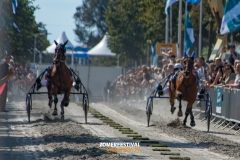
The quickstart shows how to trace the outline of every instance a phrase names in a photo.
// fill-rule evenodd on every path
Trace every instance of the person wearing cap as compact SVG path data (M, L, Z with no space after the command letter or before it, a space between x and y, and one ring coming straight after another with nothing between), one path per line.
M13 60L13 57L11 55L7 54L6 53L5 57L1 63L0 61L0 78L1 80L8 75L9 69L9 65L12 58ZM4 84L4 87L0 95L0 112L6 112L5 108L6 104L7 94L8 86L6 81Z
M230 61L231 65L234 65L234 61L238 59L240 59L240 57L239 53L236 52L236 49L234 44L233 44L231 45L230 46L230 54L231 52L229 59L229 63Z

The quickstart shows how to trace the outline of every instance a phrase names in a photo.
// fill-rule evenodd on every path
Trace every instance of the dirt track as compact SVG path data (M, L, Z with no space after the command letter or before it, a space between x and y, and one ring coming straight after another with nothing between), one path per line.
M141 146L141 153L133 153L121 155L117 154L108 154L104 148L99 148L99 142L133 142L132 138L128 137L117 130L107 125L100 120L89 114L88 119L89 123L85 125L82 108L72 103L69 107L65 109L65 119L63 122L57 117L46 118L45 114L52 113L46 105L47 101L34 101L31 116L31 124L28 123L24 103L9 104L7 108L11 112L5 113L0 113L1 127L0 159L25 159L169 159L169 156L161 155L159 151L154 152L151 147ZM141 102L123 103L114 104L98 103L91 103L90 106L110 118L124 126L130 128L141 135L168 145L172 152L179 152L184 157L189 157L195 160L236 159L240 159L239 151L240 147L239 141L240 136L235 136L231 133L211 127L211 133L206 133L206 124L197 120L194 129L189 127L185 128L180 126L174 127L167 126L168 123L176 119L176 114L170 115L169 106L167 101L161 102L161 106L155 103L153 115L151 118L151 127L147 127L145 107L145 101ZM189 126L189 119L187 123Z

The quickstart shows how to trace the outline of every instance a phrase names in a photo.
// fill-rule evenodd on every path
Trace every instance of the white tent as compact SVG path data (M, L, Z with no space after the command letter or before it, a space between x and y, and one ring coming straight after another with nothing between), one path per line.
M69 41L64 31L63 33L62 31L62 33L56 41L58 43L62 43L62 44L66 42L68 40L68 42L66 46L64 47L69 48L71 48L71 50L68 50L67 48L66 54L72 54L72 48L74 48L73 44ZM45 49L47 50L42 53L50 54L54 54L55 52L55 50L56 46L54 42L53 43L53 44Z
M116 54L111 52L112 51L108 48L107 43L109 36L105 35L103 38L97 45L87 52L88 55L91 56L116 56Z

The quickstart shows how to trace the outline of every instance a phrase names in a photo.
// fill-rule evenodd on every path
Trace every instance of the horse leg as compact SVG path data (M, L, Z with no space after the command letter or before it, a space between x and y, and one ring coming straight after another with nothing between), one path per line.
M192 108L192 104L194 103L188 102L185 114L185 119L184 117L183 125L186 126L187 118L190 113L191 123L190 121L190 126L193 126L191 127L195 126L194 115L193 117Z
M48 103L48 106L51 108L53 100L52 99L52 92L50 83L52 82L47 82L48 98L49 99Z
M190 112L191 111L187 108L186 107L185 116L185 117L183 121L183 125L186 126L187 119Z
M190 116L191 122L190 123L191 127L194 127L196 125L194 119L194 115L193 117L192 109L190 112Z
M64 115L64 105L66 108L69 104L69 102L70 90L68 90L64 93L64 97L62 101L61 102L61 106L60 104L61 108L61 115Z
M179 99L179 107L178 116L181 117L183 116L182 109L182 103L181 105L182 98L183 96L181 92L178 92L177 95Z
M57 108L58 99L57 95L54 95L54 110L52 114L54 115L58 115Z
M195 125L194 117L192 111L192 106L194 102L195 101L191 102L188 102L187 107L190 112L189 111L190 115L190 120L191 118L190 126L192 127L196 126Z
M171 109L170 110L172 114L173 114L176 108L175 106L174 108L175 101L175 97L173 91L172 93L170 86L171 88L171 83L169 87L170 88L169 92L170 100Z

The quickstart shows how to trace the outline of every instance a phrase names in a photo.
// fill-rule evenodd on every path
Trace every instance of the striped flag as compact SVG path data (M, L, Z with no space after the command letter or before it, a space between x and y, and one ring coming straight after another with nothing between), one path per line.
M222 19L222 23L221 25L220 32L221 34L225 34L235 30L240 29L240 1L238 0L228 0L226 3L224 11L224 15Z
M188 54L189 49L193 46L195 40L194 36L194 32L192 24L189 17L188 12L186 12L185 25L185 35L186 33L185 39L184 52L185 50Z
M166 2L165 13L168 14L168 8L174 4L174 3L178 1L179 0L167 0Z
M18 5L18 1L16 0L12 0L12 5L13 13L16 14L16 9Z

